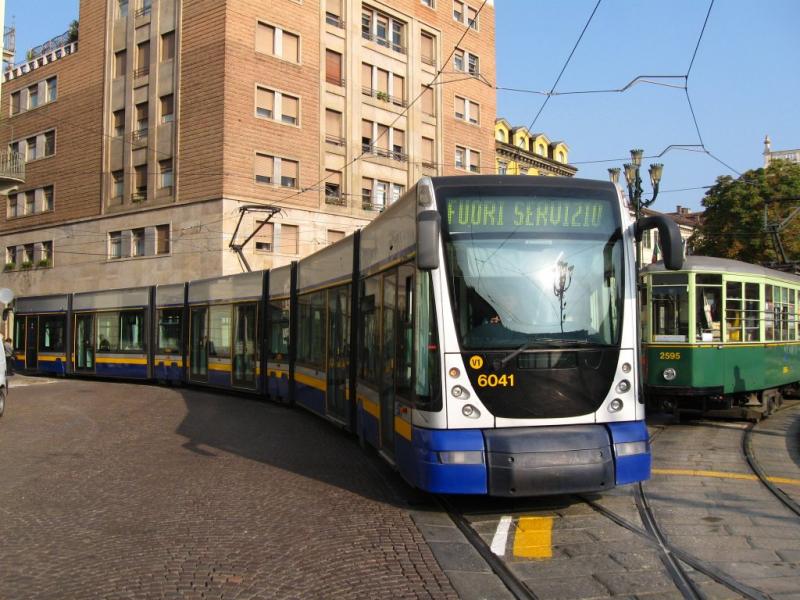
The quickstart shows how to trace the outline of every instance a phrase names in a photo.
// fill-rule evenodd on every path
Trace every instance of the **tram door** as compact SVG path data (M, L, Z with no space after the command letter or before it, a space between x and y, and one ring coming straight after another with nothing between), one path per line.
M395 272L384 275L383 282L383 298L381 351L380 380L381 449L389 455L394 455L394 437L395 399L395 378L396 330L395 326L396 316L396 300L397 276Z
M207 319L208 307L191 308L190 351L190 379L198 381L206 381L208 376L208 342Z
M26 326L26 369L35 370L38 365L38 316L28 316Z
M76 316L75 336L75 370L78 372L93 372L95 368L94 351L94 316L90 314Z
M256 332L257 306L254 302L235 306L235 334L232 373L232 382L234 386L244 387L252 389L256 389L256 368L258 360L257 346L256 342L257 336Z
M346 393L349 371L349 330L350 326L349 305L349 286L342 286L329 291L327 297L327 311L328 315L327 326L327 380L326 411L328 415L345 422L348 418Z

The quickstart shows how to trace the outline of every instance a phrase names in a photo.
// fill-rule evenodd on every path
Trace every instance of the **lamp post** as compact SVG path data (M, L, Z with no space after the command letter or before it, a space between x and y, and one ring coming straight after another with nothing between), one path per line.
M642 181L640 175L640 170L643 154L643 149L634 149L630 151L631 162L623 164L628 193L628 197L633 208L636 222L642 215L643 209L648 207L654 203L658 194L659 186L663 171L663 164L659 163L650 164L649 171L650 179L653 190L653 196L648 200L642 200ZM620 168L608 168L609 178L615 185L619 182ZM636 246L636 267L637 275L641 268L641 242L637 239Z

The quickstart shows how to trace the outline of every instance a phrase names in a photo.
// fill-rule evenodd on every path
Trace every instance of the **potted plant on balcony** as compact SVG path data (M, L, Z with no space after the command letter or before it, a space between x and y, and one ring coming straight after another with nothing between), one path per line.
M32 268L33 266L33 262L31 261L23 261L20 266L20 268L24 270L28 270Z
M376 98L383 101L388 102L390 98L388 92L378 91L376 94Z
M38 261L37 266L39 268L48 268L51 266L51 262L49 258L45 258Z
M4 270L5 272L9 271L12 271L16 269L16 264L13 262L9 262L4 265Z
M67 39L68 43L72 43L78 40L79 28L79 20L73 20L70 24L67 34L68 34Z

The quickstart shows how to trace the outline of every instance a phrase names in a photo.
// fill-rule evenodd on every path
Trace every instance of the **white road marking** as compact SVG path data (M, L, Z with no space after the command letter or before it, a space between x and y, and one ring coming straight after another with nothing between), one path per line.
M512 516L503 516L499 522L491 544L491 549L493 553L499 556L504 556L507 543L508 535L512 520Z

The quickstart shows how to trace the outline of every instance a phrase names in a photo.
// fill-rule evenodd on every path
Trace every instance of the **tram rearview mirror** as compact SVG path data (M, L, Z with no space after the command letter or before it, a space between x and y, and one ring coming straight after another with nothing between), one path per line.
M417 247L416 260L418 269L426 271L433 270L439 268L439 241L441 225L441 217L437 210L428 210L418 213L416 227Z
M10 315L11 309L9 308L5 308L2 312L2 321L7 321L8 317L9 313Z
M667 270L680 270L683 265L683 246L679 228L675 222L665 215L655 215L641 218L636 222L634 230L636 241L641 241L643 232L650 229L657 229L659 233L660 242L663 253L663 261Z

